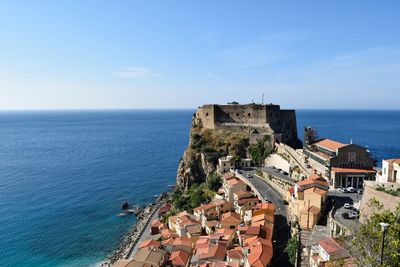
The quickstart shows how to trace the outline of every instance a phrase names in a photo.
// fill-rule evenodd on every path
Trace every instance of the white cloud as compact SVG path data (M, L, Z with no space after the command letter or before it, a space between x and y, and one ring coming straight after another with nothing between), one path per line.
M156 75L156 74L152 69L144 67L127 67L115 72L114 73L115 76L126 78L139 78L148 77Z

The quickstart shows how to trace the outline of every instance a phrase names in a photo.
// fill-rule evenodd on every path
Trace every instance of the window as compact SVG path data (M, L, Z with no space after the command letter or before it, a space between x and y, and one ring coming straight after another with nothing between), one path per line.
M248 117L251 117L251 113L248 113Z
M206 113L206 117L208 117L209 113Z
M236 112L236 116L239 116L241 114L237 113Z
M397 170L395 170L393 174L393 180L395 183L397 176Z
M356 160L356 153L354 152L349 152L349 162L354 163Z
M386 175L386 168L383 168L383 174Z

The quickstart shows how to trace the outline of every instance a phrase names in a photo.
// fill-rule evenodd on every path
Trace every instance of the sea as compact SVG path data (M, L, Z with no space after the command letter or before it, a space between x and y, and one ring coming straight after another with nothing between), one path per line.
M122 238L135 222L135 215L119 217L122 202L126 201L132 205L140 205L152 202L156 196L174 184L178 163L188 143L191 120L194 110L98 110L94 111L0 111L0 266L95 266L117 248ZM298 131L301 138L305 126L314 126L321 137L327 137L346 143L352 142L367 147L379 163L384 158L400 157L400 111L297 110Z

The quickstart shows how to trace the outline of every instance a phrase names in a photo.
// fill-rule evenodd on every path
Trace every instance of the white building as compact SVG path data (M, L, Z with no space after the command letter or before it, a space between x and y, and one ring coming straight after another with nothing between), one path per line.
M400 185L400 159L388 159L382 161L382 173L378 178L378 182L383 183L399 183Z
M226 156L228 157L223 157L219 158L218 163L218 171L221 173L225 173L236 168L242 168L251 167L253 162L252 159L246 158L242 158L238 161L232 156Z

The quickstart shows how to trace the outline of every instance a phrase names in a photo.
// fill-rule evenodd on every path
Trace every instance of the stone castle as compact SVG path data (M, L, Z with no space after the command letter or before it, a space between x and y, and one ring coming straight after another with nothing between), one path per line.
M194 117L195 123L200 124L205 128L212 129L227 128L244 132L248 132L250 137L250 143L255 143L259 140L266 137L270 139L272 143L278 142L282 142L294 147L299 147L301 143L298 138L297 130L296 115L295 110L281 110L279 105L267 104L269 105L253 104L255 103L242 105L237 103L222 105L210 104L212 105L204 105L197 110Z

